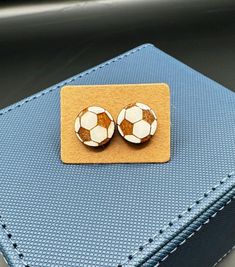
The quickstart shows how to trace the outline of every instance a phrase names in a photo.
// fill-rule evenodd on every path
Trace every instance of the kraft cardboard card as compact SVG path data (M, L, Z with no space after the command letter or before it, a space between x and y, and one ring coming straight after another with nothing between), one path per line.
M72 164L93 163L164 163L170 161L170 90L168 84L130 84L108 85L92 85L66 86L61 89L61 158L64 163ZM80 142L76 135L74 126L76 117L80 111L90 106L99 106L110 112L116 122L119 113L123 107L131 103L143 103L151 107L157 115L157 128L156 132L150 140L141 144L133 144L124 140L116 128L112 138L108 144L100 147L89 147Z

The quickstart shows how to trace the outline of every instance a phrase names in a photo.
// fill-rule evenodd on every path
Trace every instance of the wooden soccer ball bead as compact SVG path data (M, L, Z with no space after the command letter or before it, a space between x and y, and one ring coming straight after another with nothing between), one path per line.
M109 142L113 135L115 128L115 124L113 118L110 113L106 110L100 107L96 106L91 106L82 110L78 115L75 121L75 131L76 135L81 142L85 145L93 147L98 147L103 145Z
M146 142L154 135L157 129L157 117L154 111L148 106L142 103L134 103L128 105L122 109L118 116L117 120L118 130L122 137L129 142L137 144Z

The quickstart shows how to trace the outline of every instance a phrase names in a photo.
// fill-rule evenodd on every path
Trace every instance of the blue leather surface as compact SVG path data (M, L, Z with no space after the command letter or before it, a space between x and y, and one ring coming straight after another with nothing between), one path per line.
M0 112L0 184L0 211L2 227L0 231L0 246L11 266L28 266L32 267L57 266L77 267L89 266L116 267L119 263L123 266L135 266L146 262L144 266L155 266L166 254L161 252L165 244L174 237L175 247L181 238L177 239L187 226L197 227L197 218L217 202L223 202L223 195L234 196L235 176L235 94L150 45L144 45L108 62L68 80L65 84L98 84L167 82L171 88L172 130L172 160L166 164L73 165L63 165L60 160L60 116L59 89L65 82L53 87ZM158 253L158 258L153 261L147 259Z

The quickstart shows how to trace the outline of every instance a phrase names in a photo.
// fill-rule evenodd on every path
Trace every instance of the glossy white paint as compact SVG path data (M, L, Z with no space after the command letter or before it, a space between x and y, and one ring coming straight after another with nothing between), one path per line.
M125 118L129 121L133 123L134 123L142 119L143 115L142 109L136 106L134 106L132 107L127 109L126 111Z
M107 129L100 126L97 126L90 131L91 140L99 143L103 142L108 136L108 134Z
M108 138L111 138L113 136L115 129L115 123L112 121L109 126L108 131Z
M148 136L149 134L150 136L150 128L151 128L149 123L143 120L140 121L134 124L133 129L133 133L136 137L140 138L144 138Z
M122 109L119 114L117 120L117 124L120 125L120 123L124 120L125 116L125 114L126 110L124 109Z
M75 121L75 132L78 132L80 128L80 119L78 116Z
M136 103L136 106L140 107L142 110L150 110L150 107L148 105L141 103Z
M136 143L136 144L141 142L141 140L133 135L125 135L125 137L124 138L128 141L132 143Z
M89 111L86 112L86 113L81 116L81 126L86 129L89 130L90 130L96 126L97 124L97 115Z
M124 132L123 134L122 130L118 124L118 130L121 136L124 137Z
M88 110L96 114L98 114L106 111L102 108L97 106L92 106L88 108Z
M154 135L157 129L157 120L155 120L151 125L151 129L150 134L153 135Z
M99 144L93 141L85 141L84 144L88 146L97 147L98 145Z

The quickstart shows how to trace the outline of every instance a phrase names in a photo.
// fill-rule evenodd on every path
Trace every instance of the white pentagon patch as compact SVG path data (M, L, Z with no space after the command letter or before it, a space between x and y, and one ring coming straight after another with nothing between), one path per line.
M113 121L112 120L108 128L108 138L111 138L113 135L115 129L115 125Z
M99 126L97 126L93 129L90 131L90 134L92 141L98 142L99 143L103 141L107 138L107 129L102 127L98 125Z
M124 134L120 126L118 124L118 130L122 137L123 135L124 137Z
M80 128L80 119L78 116L75 121L75 132L78 132Z
M143 117L143 113L141 109L142 108L136 107L138 106L134 106L132 107L127 109L126 111L125 118L129 121L133 123L134 123L142 119Z
M150 110L150 107L142 103L136 103L136 107L137 106L144 110Z
M128 141L134 143L139 143L142 141L140 139L132 135L125 135L124 138Z
M133 130L133 134L139 138L143 138L149 135L150 133L150 124L147 122L143 120L140 121L134 124Z
M124 109L122 109L118 116L117 121L117 123L119 126L124 119L125 117L125 114L126 110Z
M89 107L88 110L96 114L98 114L106 111L104 109L100 107L92 106L93 107Z
M97 125L97 115L91 112L87 111L86 113L81 116L81 126L86 129L89 130L93 128Z
M93 141L85 141L84 144L90 146L97 147L98 145L99 144Z
M151 125L151 129L150 134L153 135L154 135L157 129L157 119L156 121L155 119Z

